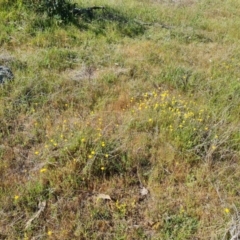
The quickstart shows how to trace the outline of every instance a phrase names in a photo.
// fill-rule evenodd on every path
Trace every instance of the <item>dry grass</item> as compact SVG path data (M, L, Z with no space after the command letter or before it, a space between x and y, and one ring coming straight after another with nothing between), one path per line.
M111 20L101 13L90 22L80 18L77 23L62 24L58 19L48 20L46 16L41 17L31 12L18 2L13 6L0 3L0 18L5 19L0 24L0 63L11 67L15 75L15 81L1 86L0 94L0 181L0 239L229 239L233 240L239 231L239 134L239 30L239 5L238 1L168 1L125 1L117 2L102 1L79 1L80 6L107 5L115 17ZM143 189L149 190L144 196Z

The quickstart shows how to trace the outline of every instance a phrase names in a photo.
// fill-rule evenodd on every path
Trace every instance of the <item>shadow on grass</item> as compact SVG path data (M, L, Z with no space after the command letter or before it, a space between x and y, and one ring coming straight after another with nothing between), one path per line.
M98 33L103 33L105 29L109 24L113 24L115 26L115 30L119 33L124 36L133 37L143 34L146 29L146 27L141 24L137 22L131 17L115 9L109 7L105 7L105 8L101 10L95 11L91 20L90 23L96 24L95 33L100 34ZM88 23L89 25L89 22L85 22ZM88 18L87 21L89 21Z
M137 22L131 17L117 10L110 7L94 7L84 8L78 7L74 4L68 4L65 8L57 10L51 11L44 11L44 9L37 9L38 17L31 23L31 28L35 30L37 29L44 30L54 25L60 25L65 26L71 24L82 30L94 32L97 35L105 35L108 27L112 25L113 29L118 33L124 36L133 37L143 34L146 28L141 24Z

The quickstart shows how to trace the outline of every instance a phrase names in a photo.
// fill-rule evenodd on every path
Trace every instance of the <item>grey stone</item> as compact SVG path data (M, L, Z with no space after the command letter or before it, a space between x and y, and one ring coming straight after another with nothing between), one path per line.
M4 83L4 82L9 80L13 80L14 76L11 70L9 70L11 69L5 66L0 66L0 84Z

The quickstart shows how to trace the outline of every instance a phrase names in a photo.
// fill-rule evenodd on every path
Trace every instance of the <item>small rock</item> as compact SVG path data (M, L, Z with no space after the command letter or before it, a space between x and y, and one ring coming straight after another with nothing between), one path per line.
M0 84L4 83L6 80L11 80L15 77L14 76L11 70L9 70L11 69L5 66L0 66Z
M148 195L149 191L144 187L142 187L140 191L141 196L145 196Z

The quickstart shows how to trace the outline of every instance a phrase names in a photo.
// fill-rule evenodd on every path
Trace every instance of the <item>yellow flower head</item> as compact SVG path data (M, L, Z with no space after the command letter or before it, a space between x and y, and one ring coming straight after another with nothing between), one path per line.
M224 212L228 214L230 213L230 209L228 208L224 208Z
M19 198L19 195L15 195L14 198L16 200L20 199Z
M212 145L212 150L215 150L216 148L216 146L214 145Z
M46 168L42 168L41 170L40 168L40 173L46 172L48 170Z

